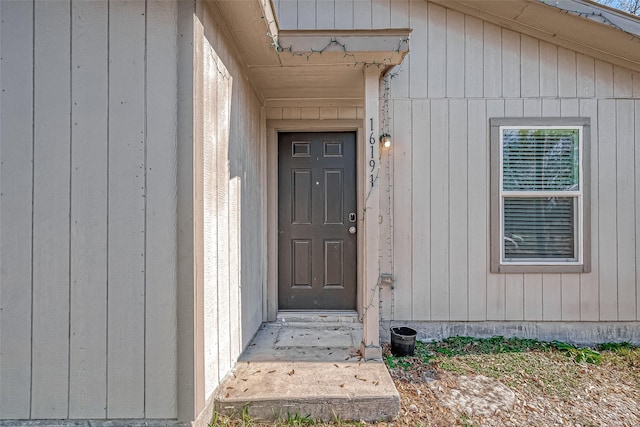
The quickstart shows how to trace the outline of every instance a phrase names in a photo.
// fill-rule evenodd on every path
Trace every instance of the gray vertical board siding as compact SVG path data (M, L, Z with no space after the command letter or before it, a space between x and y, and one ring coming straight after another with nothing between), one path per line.
M591 155L590 164L585 166L590 168L591 189L590 196L591 202L589 207L591 219L591 225L590 229L585 232L590 233L591 243L591 273L581 275L580 280L580 320L585 321L595 321L599 320L599 254L600 250L599 241L599 166L599 158L598 154L599 150L598 109L597 105L598 101L594 99L580 99L580 116L591 118L591 128L589 144Z
M432 3L428 3L427 35L427 78L428 94L429 98L443 98L446 94L446 67L447 63L446 58L446 9Z
M430 177L431 182L430 199L431 210L430 215L431 239L430 258L431 302L431 320L448 320L450 315L449 305L450 295L449 258L450 254L449 227L450 218L449 201L449 119L449 105L447 100L443 99L431 102L431 130Z
M414 29L411 35L411 47L410 52L405 60L409 59L408 65L409 83L409 96L414 99L427 98L427 57L427 2L421 1L410 1L409 5L410 9L409 18L409 27Z
M595 96L595 62L594 58L578 53L576 56L577 80L577 97L588 98Z
M560 115L563 117L579 117L579 99L575 98L560 98Z
M195 2L194 29L193 33L194 49L193 77L194 81L194 97L193 142L193 190L194 196L192 208L193 222L194 270L193 289L194 287L193 309L194 323L193 327L194 341L193 359L194 371L194 402L193 407L195 414L200 414L205 406L206 376L206 347L207 343L204 333L204 307L205 303L204 294L204 244L203 163L203 117L207 115L205 106L203 102L203 91L204 83L203 74L204 66L203 62L207 23L206 6L203 2Z
M470 168L470 161L468 157L467 128L467 101L463 99L449 100L449 160L449 179L450 204L449 240L450 250L448 264L450 279L449 320L468 320L468 258L469 254L468 239L468 220L469 216L468 203L468 172Z
M502 96L506 98L515 98L520 97L521 86L520 53L520 34L506 29L502 29Z
M261 231L259 244L255 250L259 253L268 253L268 205L267 190L268 186L267 149L267 140L266 111L259 103L256 107L258 116L258 137L256 141L260 155L258 165L257 180L261 183L259 191L260 196L259 207L255 212L259 212L260 218ZM260 324L268 319L268 310L267 289L269 273L269 261L267 256L262 256L260 264L256 263L254 265L259 265L260 271L259 275L260 279L257 285L259 298L255 295L243 292L243 298L252 298L256 306L256 310L253 314L253 318L257 324L256 331ZM250 262L245 256L245 262ZM253 256L250 260L256 259ZM249 344L247 341L244 346Z
M540 96L547 97L558 97L558 49L556 46L544 41L540 41L539 45L540 55Z
M543 320L543 274L524 274L524 316L526 320Z
M484 22L484 98L499 97L502 95L502 44L501 28L488 22Z
M505 117L523 117L524 104L522 99L507 99L504 101L505 111Z
M635 167L636 175L635 186L635 219L636 233L640 232L640 184L637 178L640 174L638 172L640 169L640 100L636 99L634 102L634 124L635 122L634 132L635 146L636 148L634 152L635 156ZM635 282L636 290L636 320L640 320L640 239L636 237L636 278ZM633 78L640 77L636 73Z
M242 199L241 195L242 183L239 176L232 176L229 182L229 254L230 276L229 282L230 292L230 302L229 306L231 350L230 359L231 368L233 367L239 356L242 351L242 334L241 315L243 307L240 293L241 289L241 225L241 207Z
M380 149L380 172L378 184L382 190L379 203L379 211L382 218L382 226L379 233L380 271L385 273L394 274L393 265L393 250L394 246L393 241L393 188L391 187L392 177L394 172L393 163L394 150L390 149ZM389 286L384 286L379 289L380 295L380 318L393 320L392 300L394 303L394 290ZM388 125L391 132L393 130L394 121ZM412 292L416 287L412 281L411 286ZM413 138L414 133L412 131L412 148L414 143ZM415 234L413 227L411 231ZM371 131L370 127L367 131Z
M237 177L240 189L238 193L239 249L239 287L240 297L238 315L240 319L240 334L237 343L241 352L262 323L263 286L266 275L266 269L262 263L266 261L265 250L266 246L262 240L264 233L264 218L263 199L266 192L266 178L262 164L264 145L262 130L261 117L260 104L246 78L239 78L239 83L243 89L240 102L243 107L238 117L237 126L241 132L240 137L241 144L233 144L241 150L234 150L235 166L230 170L231 177Z
M176 292L177 288L176 267L176 251L177 233L176 228L177 190L176 186L177 116L177 5L175 0L149 0L147 4L147 52L146 77L147 81L146 104L146 202L145 213L146 217L145 338L145 417L150 418L176 418Z
M616 127L616 103L612 100L599 100L598 105L598 150L597 155L599 163L598 167L600 172L598 178L599 205L603 208L599 210L599 228L598 237L601 250L599 254L599 309L601 321L612 321L618 319L618 292L617 259L618 251L616 238L617 234L617 215L616 208L617 204L616 165L617 152L616 141L617 136Z
M621 321L636 320L636 267L635 252L637 231L635 227L635 189L636 177L634 172L635 164L634 111L634 104L632 100L617 100L615 108L616 116L616 156L616 173L617 195L616 216L617 232L617 247L618 295L617 320Z
M580 284L581 276L574 274L562 274L561 277L561 320L566 321L580 321Z
M297 29L316 29L316 0L298 0L297 9L298 14L297 19ZM322 1L324 0L317 0Z
M412 171L412 138L411 106L410 101L405 99L392 102L390 108L393 119L392 133L393 137L393 182L393 255L394 263L393 267L395 282L394 308L396 315L406 320L413 319L412 309L413 267L411 250L412 246L412 187L411 183Z
M524 274L510 274L506 276L505 283L506 302L505 313L505 320L524 320Z
M523 106L523 113L525 117L540 117L542 113L542 99L524 99Z
M145 344L144 340L145 260L145 171L145 57L145 3L140 1L117 1L109 4L109 118L108 199L108 333L107 418L144 418Z
M614 80L614 98L631 98L633 95L633 78L632 71L622 67L618 66L614 66L613 72Z
M72 2L72 109L71 114L72 122L71 183L71 308L69 418L87 418L100 419L106 416L106 349L107 233L107 133L108 83L107 78L108 60L107 43L108 1Z
M562 306L562 301L561 274L543 274L543 321L556 321L561 320Z
M501 274L493 274L489 273L486 279L487 283L486 304L487 316L486 320L505 320L506 300L505 275ZM489 100L487 103L487 118L502 117L507 116L505 109L505 104L503 100ZM491 233L497 232L491 227L487 227L488 232L486 236L486 245L489 246L491 239ZM488 167L494 167L493 160L485 166ZM489 187L491 192L496 190Z
M21 90L27 105L12 97L12 90L3 92L3 101L12 100L12 111L29 120L29 126L20 133L29 138L29 144L4 144L12 127L6 124L9 109L3 109L2 184L11 184L11 190L2 188L2 219L11 219L11 228L29 238L29 273L21 278L30 281L33 272L33 297L30 283L21 289L31 307L22 307L20 298L11 296L12 306L23 311L21 326L11 324L11 310L3 307L2 327L10 326L31 349L11 340L9 334L3 332L2 385L12 389L2 393L2 418L69 418L145 417L144 305L145 245L145 195L150 196L148 223L154 224L158 216L175 217L175 210L165 204L156 216L154 204L168 193L175 199L175 188L165 188L165 165L155 165L156 155L175 160L175 125L175 96L167 98L165 91L153 110L160 115L152 119L167 127L153 126L174 148L165 152L160 141L154 138L154 148L149 154L149 171L145 171L144 82L145 2L111 4L112 14L109 18L107 2L36 2L34 12L29 2L6 2L1 5L6 38L12 45L3 45L2 80L4 89L14 46L28 42L19 48L24 64L20 76L29 86L11 81L11 87ZM149 354L147 369L156 369L153 363L163 358L165 371L152 379L162 382L162 391L149 392L149 417L175 417L175 344L166 346L175 317L170 314L175 280L161 293L167 306L150 296L149 303L158 309L160 320L148 319L148 344L154 347L153 326L162 334L160 350ZM20 228L20 220L9 215L13 202L4 202L16 188L28 198L29 208L21 208L20 217L28 221L28 234ZM171 249L166 243L167 229L163 226L150 237L150 255ZM166 269L175 268L175 254L165 252L160 279L151 278L154 287L166 280ZM107 261L110 265L111 292L110 345L107 349ZM19 175L6 165L8 159L28 174L18 186L3 174ZM162 195L145 194L145 172L153 176ZM27 370L22 373L5 348L8 343L15 351L26 350L20 357ZM3 267L3 302L11 289L5 279L12 269ZM107 411L107 356L110 362L110 415ZM24 165L12 152L16 148L29 156ZM177 81L175 73L162 82L161 91ZM153 412L154 399L161 399L162 414ZM25 395L11 378L20 374ZM3 225L3 243L13 239ZM20 26L20 30L7 25L5 16ZM31 184L31 159L33 155L35 181ZM119 35L108 34L108 20ZM163 102L170 104L173 112L165 114ZM34 16L36 21L35 42L31 40ZM12 244L12 253L19 253L20 245ZM162 56L166 55L166 44L163 39ZM28 106L28 112L19 110L20 105ZM35 58L35 68L32 73L31 58ZM107 238L107 216L111 229ZM153 17L155 4L148 9ZM158 267L152 259L149 268ZM120 23L128 32L119 31ZM127 18L137 22L129 26ZM109 42L113 52L106 52ZM34 208L32 227L31 204Z
M335 16L335 29L354 29L354 0L335 0L334 6Z
M34 155L33 210L33 243L32 351L31 418L66 418L68 414L69 346L69 275L70 263L69 259L70 159L70 2L35 2L34 23L35 29L34 60Z
M540 95L540 75L539 52L539 42L537 39L524 35L520 35L521 40L520 44L521 52L521 65L520 69L521 73L521 93L523 97L536 97Z
M239 117L244 117L245 104L240 102L244 99L245 93L244 86L237 81L231 86L230 126L228 154L229 159L227 189L228 199L228 233L229 293L229 307L230 365L232 369L239 355L238 346L242 338L240 334L241 330L238 323L241 311L239 293L239 276L238 229L238 219L237 214L239 199L237 192L239 188L237 181L239 177L233 175L231 171L238 169L238 160L235 154L236 148L244 145L244 130ZM238 66L230 61L233 71L237 72Z
M390 97L395 98L406 99L410 98L409 93L410 93L409 84L410 57L409 56L405 58L403 63L398 66L395 66L390 72L391 77L389 82L390 86Z
M334 14L335 0L317 0L315 5L316 7L316 27L319 29L331 29L335 28L335 19ZM340 12L338 9L338 15Z
M560 100L556 98L542 98L542 117L560 117Z
M464 56L465 52L464 23L464 15L458 12L450 10L446 10L446 67L447 71L446 86L446 96L456 98L464 97L465 89L464 85L465 81L465 63Z
M409 12L410 4L411 0L390 0L390 28L410 28L409 23Z
M632 85L633 83L633 90L632 97L636 99L640 97L640 72L633 72L632 81L633 79Z
M211 394L219 382L217 362L218 358L218 307L217 290L218 286L217 275L217 181L216 164L217 120L214 114L204 115L204 111L210 108L212 112L217 112L218 58L205 37L205 44L202 57L204 79L203 84L202 107L196 120L197 123L202 123L203 151L203 166L204 240L204 325L205 347L205 397Z
M218 237L217 241L218 263L218 377L223 378L231 368L231 359L230 313L234 308L230 307L229 270L229 207L228 203L229 167L229 128L232 82L231 77L225 74L217 73L218 100L216 157L217 187L217 203ZM218 64L223 68L223 64Z
M179 285L177 289L177 398L177 411L179 420L190 421L196 417L195 408L195 363L193 355L195 348L194 301L195 297L194 276L195 255L194 250L194 220L193 216L194 194L193 158L195 107L193 95L195 89L194 78L194 71L198 46L194 36L195 31L194 6L193 2L184 2L178 1L178 106L177 137L178 141L177 162L177 278Z
M614 84L613 79L613 65L596 59L595 62L595 96L598 98L611 98L614 94L613 88Z
M576 52L560 47L558 49L558 96L562 98L573 98L577 96L577 89ZM573 116L577 116L577 113Z
M297 29L298 16L297 0L279 0L279 6L277 18L281 29Z
M465 92L464 96L468 98L481 98L483 94L484 69L483 64L483 47L484 43L483 36L483 20L466 15L464 17L465 22L464 57L465 82L464 87Z
M371 0L372 16L371 24L373 29L381 29L390 27L390 21L391 17L390 12L391 5L390 0Z
M431 302L430 257L431 226L430 222L431 202L430 198L431 182L431 162L430 158L431 146L431 121L430 102L426 100L412 100L412 163L421 167L411 167L412 179L411 203L412 231L411 249L413 260L413 305L412 310L414 319L422 319L429 320L431 316ZM423 190L415 191L416 187Z
M485 100L469 100L467 115L468 129L467 133L468 141L468 161L469 169L467 173L468 185L468 251L468 275L469 279L467 300L468 299L469 320L474 321L486 320L486 302L488 262L489 212L488 198L489 192L489 159L488 120Z
M32 262L32 206L33 184L32 178L33 142L33 123L32 119L33 103L33 65L31 52L33 48L33 2L1 2L0 3L0 49L2 58L0 62L0 82L2 93L0 100L0 306L0 400L0 419L28 419L30 415L31 366Z
M354 29L368 29L372 28L372 0L353 0L354 27Z

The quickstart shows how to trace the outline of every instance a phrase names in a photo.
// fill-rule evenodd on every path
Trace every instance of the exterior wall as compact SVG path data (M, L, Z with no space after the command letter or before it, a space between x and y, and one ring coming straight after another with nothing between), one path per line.
M176 239L177 7L175 1L52 1L0 1L0 83L3 91L0 100L0 235L0 419L133 418L176 418Z
M417 0L272 0L276 11L280 28L285 29L370 29L393 28L407 28L409 4Z
M220 382L229 372L263 321L263 289L266 278L266 211L264 207L266 190L265 168L264 113L234 45L227 37L228 29L217 18L220 14L212 4L199 4L195 32L196 101L195 136L197 153L201 153L202 187L197 192L197 217L201 211L202 243L202 296L204 344L204 402L208 400Z
M381 199L381 273L394 273L395 286L381 288L381 313L384 320L419 321L640 321L640 209L640 192L635 177L640 166L640 81L639 73L498 26L422 0L274 0L274 4L282 29L367 28L412 27L409 55L389 81L390 91L381 98L381 122L384 128L386 120L394 141L392 149L382 155L381 194L389 194ZM591 221L592 273L586 274L489 274L489 117L559 117L583 116L591 118ZM268 112L285 116L285 108Z
M394 146L387 157L390 173L392 224L384 233L390 235L392 268L396 281L394 290L384 289L382 307L384 319L472 321L500 320L527 321L619 321L640 320L640 283L638 272L640 245L640 194L635 178L640 162L640 74L571 51L429 3L411 1L410 5L411 53L390 85L389 117ZM581 116L591 118L591 211L592 272L588 274L489 274L489 117L566 117Z
M289 104L289 106L271 106L266 109L266 119L271 120L341 120L363 119L364 115L364 107L358 106L312 106L306 105L302 107Z

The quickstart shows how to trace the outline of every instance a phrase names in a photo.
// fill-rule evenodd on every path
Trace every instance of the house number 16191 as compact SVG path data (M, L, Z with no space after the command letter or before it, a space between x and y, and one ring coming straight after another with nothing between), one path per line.
M374 154L374 149L376 141L374 136L373 125L373 118L370 119L371 127L371 131L369 139L370 155L369 165L370 169L370 182L372 188L375 182L374 173L376 165L376 162Z

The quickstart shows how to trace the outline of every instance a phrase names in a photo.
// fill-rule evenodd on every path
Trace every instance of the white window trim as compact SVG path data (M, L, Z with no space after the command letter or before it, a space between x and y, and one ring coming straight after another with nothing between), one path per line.
M491 122L491 174L492 178L491 247L491 272L554 272L565 273L590 271L590 239L588 235L590 231L590 217L586 211L589 207L589 118L493 118ZM579 140L579 191L503 191L503 129L569 129L578 130ZM572 197L576 199L575 237L574 241L576 257L567 260L555 259L509 259L504 257L504 199L510 197Z

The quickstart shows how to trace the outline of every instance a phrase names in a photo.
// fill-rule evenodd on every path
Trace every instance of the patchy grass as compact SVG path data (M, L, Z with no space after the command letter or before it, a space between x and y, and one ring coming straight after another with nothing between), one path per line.
M520 353L530 351L548 351L551 347L550 343L543 342L533 339L507 338L500 336L489 338L462 337L458 336L445 339L441 341L424 344L425 349L440 355L449 356L483 354L514 353Z

